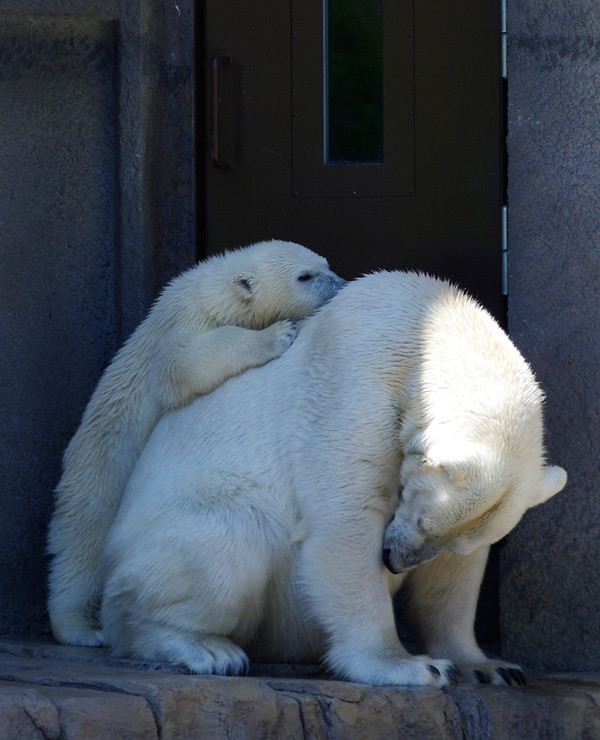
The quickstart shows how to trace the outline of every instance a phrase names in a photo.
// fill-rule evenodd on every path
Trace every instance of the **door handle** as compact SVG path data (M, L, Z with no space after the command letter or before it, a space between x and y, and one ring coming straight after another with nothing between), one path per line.
M222 160L220 156L219 147L219 73L220 65L229 65L232 60L231 54L226 53L215 56L212 61L211 75L212 89L211 116L211 159L214 166L220 169L228 170L232 168L232 162L229 160Z

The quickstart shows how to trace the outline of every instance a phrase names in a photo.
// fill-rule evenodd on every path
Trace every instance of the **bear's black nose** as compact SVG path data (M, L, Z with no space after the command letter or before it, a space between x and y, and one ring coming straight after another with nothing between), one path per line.
M382 558L385 566L390 572L395 573L395 572L391 564L391 548L384 548L382 552Z

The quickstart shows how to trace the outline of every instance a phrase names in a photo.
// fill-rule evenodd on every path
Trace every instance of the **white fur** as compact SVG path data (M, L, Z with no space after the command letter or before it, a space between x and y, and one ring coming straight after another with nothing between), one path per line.
M207 394L231 377L280 356L293 342L298 331L292 321L305 317L333 296L344 282L329 270L326 260L298 244L287 242L263 242L210 258L178 276L165 289L146 318L121 349L103 375L87 407L80 426L65 453L63 474L56 491L56 507L49 531L49 550L54 556L50 573L48 605L53 633L61 643L85 645L101 644L101 635L93 617L100 598L99 559L104 540L116 514L126 482L155 424L166 411L184 406L197 396Z
M564 472L543 468L541 394L525 361L487 313L449 284L422 275L380 272L353 282L304 324L294 345L276 361L243 374L182 410L167 414L156 427L131 478L105 550L106 582L102 613L105 640L119 654L182 663L200 673L242 672L247 658L270 662L324 659L330 668L349 679L372 684L444 685L456 677L450 660L472 672L509 668L503 664L490 665L474 640L473 618L488 545L513 527L525 509L564 486ZM383 539L392 569L411 566L413 609L422 622L425 647L433 656L411 656L397 639L391 597L405 576L388 573L382 562Z

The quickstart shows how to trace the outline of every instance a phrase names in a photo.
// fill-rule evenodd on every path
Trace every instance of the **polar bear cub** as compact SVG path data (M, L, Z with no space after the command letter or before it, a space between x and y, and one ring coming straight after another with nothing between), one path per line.
M527 364L496 322L476 302L445 282L417 274L380 272L354 281L304 323L293 346L276 361L252 370L163 418L153 432L130 479L103 556L106 582L101 617L105 640L117 654L180 663L197 673L240 673L251 659L266 662L321 661L347 679L370 684L447 685L462 671L467 680L486 680L489 674L510 680L513 666L499 662L491 665L474 640L474 612L489 545L512 529L526 509L557 493L567 480L563 469L545 466L542 438L542 395ZM398 640L391 596L413 573L413 611L421 620L424 655L411 656ZM391 569L411 572L393 574L383 566L382 544Z
M294 341L297 331L293 320L304 318L332 297L344 282L328 268L327 260L292 242L273 241L256 244L207 259L174 279L165 289L146 317L106 369L86 409L81 423L65 453L63 473L56 490L56 505L49 532L49 552L54 556L50 571L48 608L54 636L62 643L81 645L101 645L101 636L92 616L100 597L98 563L104 540L118 509L125 484L152 429L166 411L184 406L197 396L207 394L233 376L280 356Z

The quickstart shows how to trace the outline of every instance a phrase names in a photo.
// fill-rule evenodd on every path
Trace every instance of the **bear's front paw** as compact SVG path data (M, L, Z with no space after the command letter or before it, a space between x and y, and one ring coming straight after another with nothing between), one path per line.
M440 667L432 663L427 663L427 668L433 677L434 681L442 678L442 675L449 684L457 684L461 677L461 672L459 668L453 664L444 664L441 671Z
M499 660L488 660L483 662L464 664L460 664L462 676L462 682L470 684L486 684L516 686L526 686L526 681L522 668L518 665Z
M364 652L341 656L337 661L331 654L330 661L336 672L341 674L350 680L373 685L402 685L443 687L457 684L461 675L458 667L449 660L433 658L426 655L416 656L411 656L398 650L386 650L378 653Z
M429 656L423 655L398 662L390 671L388 679L381 682L391 684L433 686L438 688L455 685L459 682L461 675L460 669L450 661L430 658Z

